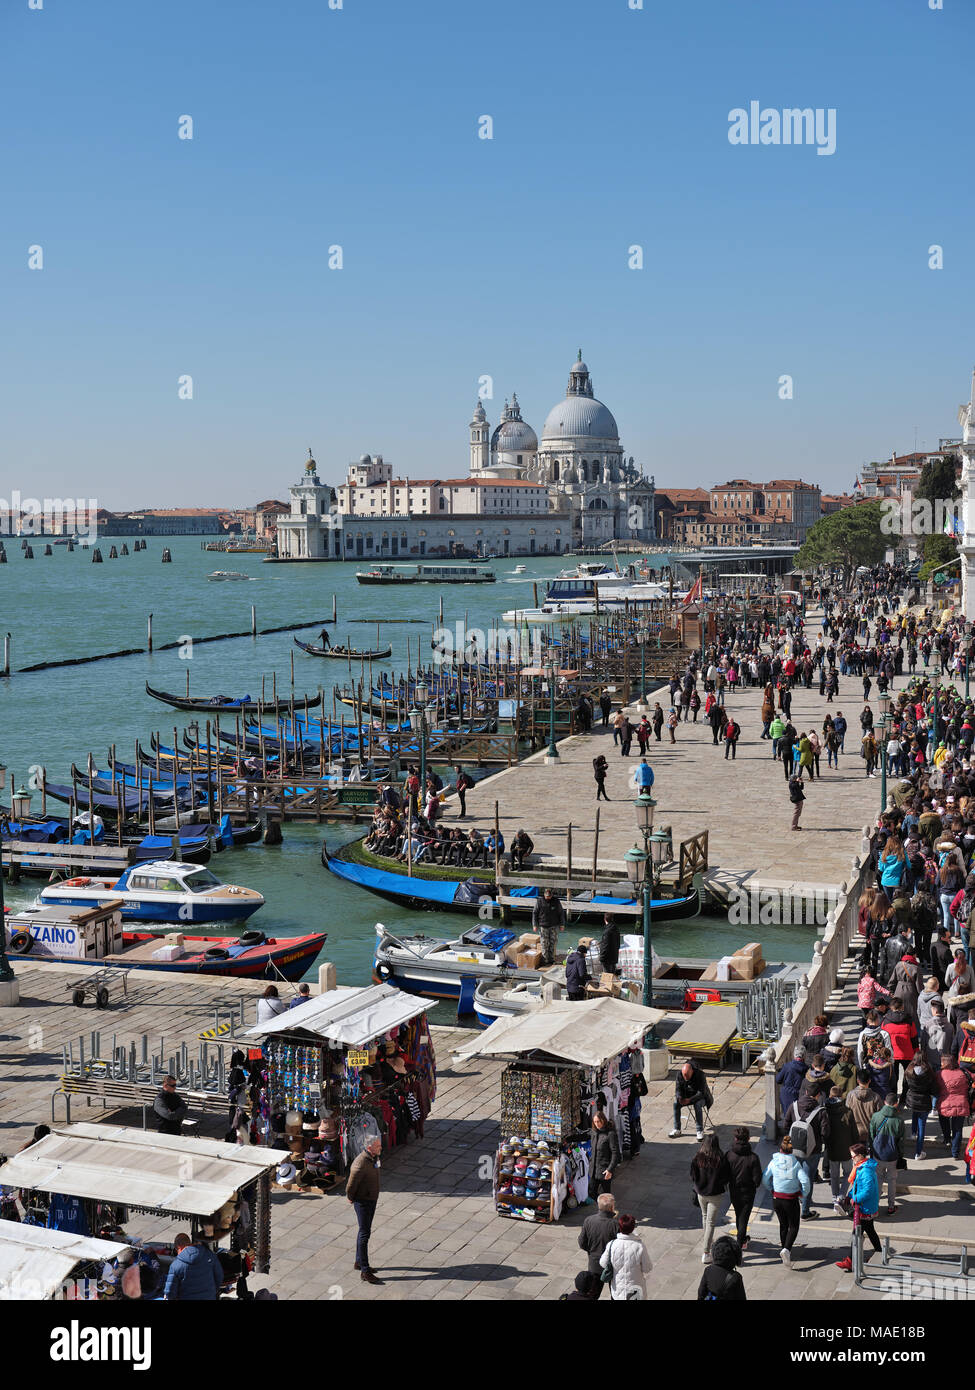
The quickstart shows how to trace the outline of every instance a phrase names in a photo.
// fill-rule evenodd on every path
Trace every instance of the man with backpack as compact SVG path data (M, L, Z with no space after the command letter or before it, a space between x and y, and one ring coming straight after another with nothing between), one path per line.
M901 1147L904 1131L904 1121L897 1113L898 1101L897 1095L892 1092L886 1095L884 1104L870 1119L871 1152L876 1161L878 1196L886 1180L887 1186L887 1214L892 1215L896 1210L896 1180L897 1164L901 1156Z
M799 823L805 798L801 776L796 775L790 778L788 784L790 800L793 807L793 814L791 827L792 831L801 831L802 827ZM789 755L791 762L791 751Z
M802 1091L789 1116L790 1125L789 1136L792 1146L792 1156L804 1170L809 1180L808 1191L804 1187L801 1214L801 1219L816 1219L820 1213L812 1211L812 1188L815 1176L818 1171L820 1152L829 1130L829 1122L826 1107L826 1098L832 1084L830 1076L825 1075L823 1080L812 1083Z

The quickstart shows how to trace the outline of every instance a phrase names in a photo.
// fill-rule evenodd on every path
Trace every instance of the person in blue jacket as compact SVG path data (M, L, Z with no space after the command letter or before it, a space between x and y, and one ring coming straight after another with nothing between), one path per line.
M909 888L910 873L903 847L899 841L892 836L887 841L883 851L878 858L878 871L880 883L888 898L892 901L897 889L903 885Z
M807 1198L811 1195L812 1187L809 1175L805 1167L793 1156L791 1140L787 1136L781 1140L779 1152L772 1156L763 1176L763 1184L771 1193L773 1200L773 1209L779 1221L781 1247L780 1257L785 1267L791 1267L791 1252L800 1227L800 1195Z
M857 1226L861 1227L876 1252L880 1252L882 1247L874 1225L880 1202L880 1189L876 1160L871 1157L865 1143L854 1143L850 1150L854 1165L850 1177L850 1198L854 1213L854 1241ZM852 1255L836 1263L837 1267L848 1272L853 1270Z
M651 794L654 781L654 773L645 756L641 761L636 770L636 783L641 793Z
M223 1278L222 1267L218 1257L205 1243L202 1236L193 1243L186 1235L176 1237L177 1254L169 1269L164 1291L164 1299L168 1301L216 1301Z
M777 1073L776 1082L779 1087L779 1096L783 1123L787 1123L788 1113L797 1100L805 1077L807 1066L803 1049L797 1047L792 1061L786 1063Z

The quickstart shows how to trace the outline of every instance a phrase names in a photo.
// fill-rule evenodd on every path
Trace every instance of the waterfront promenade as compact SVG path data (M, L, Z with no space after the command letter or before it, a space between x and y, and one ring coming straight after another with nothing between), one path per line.
M588 1207L568 1213L555 1226L537 1227L496 1216L491 1199L490 1163L498 1141L501 1063L481 1058L455 1065L449 1052L472 1035L463 1029L434 1028L438 1062L438 1094L422 1139L383 1154L382 1191L371 1249L384 1286L364 1285L353 1270L355 1218L340 1189L327 1195L274 1192L270 1274L251 1281L289 1299L552 1299L569 1290L584 1261L576 1240ZM180 980L148 972L131 986L129 1006L79 1010L68 1002L69 971L17 962L23 1002L19 1009L0 1009L0 1040L5 1065L0 1090L0 1151L11 1153L28 1139L35 1123L50 1122L50 1096L60 1072L61 1045L96 1026L107 1046L115 1033L121 1043L148 1031L151 1050L163 1033L167 1052L185 1041L195 1055L198 1031L212 1024L213 1005L245 995L252 1010L261 986L245 982ZM654 1299L693 1298L702 1269L699 1213L690 1204L688 1166L696 1147L692 1133L670 1140L673 1073L667 1080L651 1083L642 1118L646 1142L637 1160L622 1164L615 1187L619 1208L634 1213L654 1264L648 1291ZM749 1299L864 1299L889 1293L875 1274L863 1291L833 1263L847 1252L850 1224L833 1214L826 1187L817 1184L814 1197L821 1219L803 1223L791 1273L784 1271L778 1257L777 1226L767 1194L761 1197L751 1222L752 1243L743 1270ZM900 1251L914 1235L958 1234L972 1210L972 1193L963 1183L962 1169L936 1138L928 1144L929 1158L901 1173L902 1210L877 1224L881 1234L892 1233ZM726 1148L734 1125L747 1122L756 1138L764 1112L764 1078L755 1066L746 1076L729 1070L711 1078L716 1102L711 1114ZM860 1022L850 984L830 1024L844 1026L850 1039ZM101 1103L75 1103L72 1119L101 1120ZM133 1218L130 1232L163 1234L157 1221ZM205 1117L199 1133L222 1138L222 1117ZM110 1122L141 1124L139 1111L107 1111ZM764 1165L772 1147L760 1141L756 1146Z
M827 768L825 753L821 757L822 780L805 781L806 800L799 834L790 831L792 810L782 764L771 757L771 741L761 739L761 686L728 693L725 706L742 728L735 761L725 757L723 745L716 747L702 711L698 723L679 723L674 745L665 726L660 743L651 738L647 757L655 773L656 825L672 827L675 856L680 842L708 829L712 882L724 893L735 884L802 893L840 885L850 877L851 859L859 852L863 826L874 821L881 807L881 778L866 779L860 755L862 680L841 676L839 697L829 706L817 686L792 692L792 721L797 730L821 733L824 714L842 711L850 725L838 770ZM592 867L597 801L591 760L602 752L610 765L605 788L611 801L599 801L599 867L625 874L624 853L639 840L632 803L638 793L633 776L641 758L635 738L628 758L623 759L609 729L603 730L598 719L591 733L561 740L557 765L546 764L543 751L485 782L467 796L468 824L488 834L493 826L495 798L499 803L500 828L507 845L520 826L530 834L543 865L564 869L567 862L567 828L572 823L572 876L584 876ZM667 687L661 693L648 692L650 713L658 697L666 715L670 707ZM875 690L872 705L875 723L879 715ZM455 816L454 803L448 803L447 822Z

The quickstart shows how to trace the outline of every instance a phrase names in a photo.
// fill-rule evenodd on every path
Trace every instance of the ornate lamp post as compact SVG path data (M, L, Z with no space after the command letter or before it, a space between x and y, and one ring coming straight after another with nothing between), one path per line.
M546 670L546 674L549 686L550 706L549 730L550 736L549 746L547 755L549 759L559 759L555 736L555 698L556 676L557 667L554 658L549 661Z
M411 728L419 735L420 751L420 771L421 805L422 799L425 795L427 727L426 710L429 700L429 690L424 682L418 681L414 687L414 708L410 710L409 717Z
M642 898L644 947L643 1002L646 1007L652 1006L652 898L654 882L654 869L659 867L670 843L667 836L653 830L653 822L657 803L651 795L643 791L634 802L638 830L642 833L644 849L635 847L624 854L629 879Z
M7 985L15 981L15 976L6 954L6 928L4 918L3 872L2 857L2 841L0 841L0 985ZM0 791L5 787L7 770L4 764L0 764ZM16 819L16 813L12 805L12 813Z

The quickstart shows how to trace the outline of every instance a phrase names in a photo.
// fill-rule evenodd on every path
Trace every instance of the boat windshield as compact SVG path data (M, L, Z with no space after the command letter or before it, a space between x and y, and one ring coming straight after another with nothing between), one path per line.
M184 879L184 885L187 890L196 893L207 891L211 887L220 886L220 880L208 870L201 868L186 875Z

